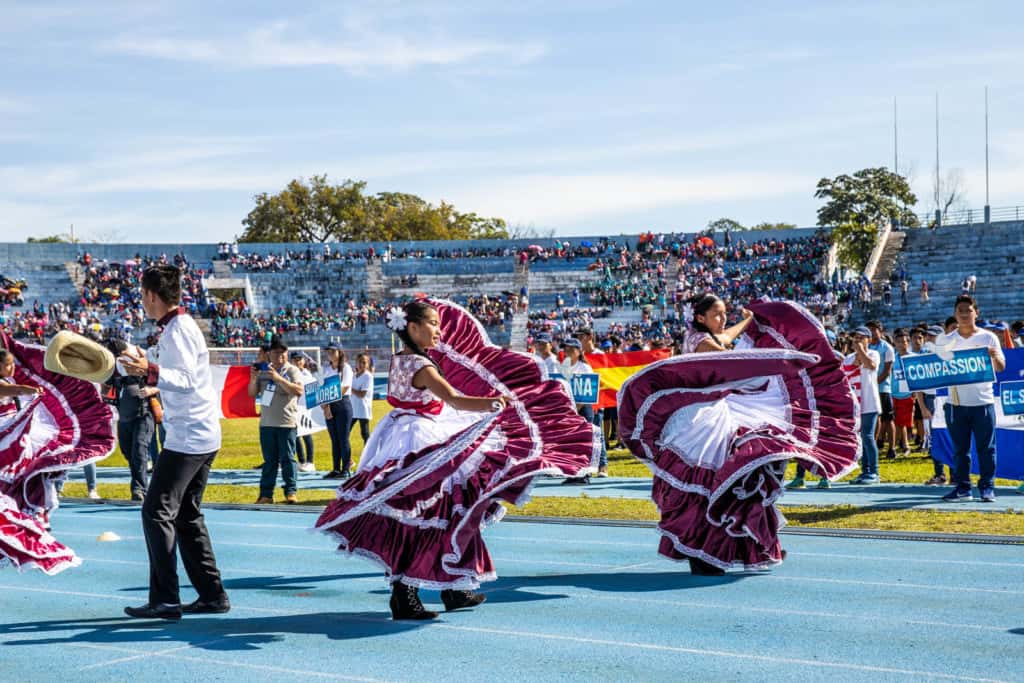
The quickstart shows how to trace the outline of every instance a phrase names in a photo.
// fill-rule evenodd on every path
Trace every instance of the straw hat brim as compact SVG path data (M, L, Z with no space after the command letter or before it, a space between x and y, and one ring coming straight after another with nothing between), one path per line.
M49 371L87 381L102 383L108 380L113 373L115 360L113 354L103 346L81 335L66 330L58 333L47 346L43 365Z

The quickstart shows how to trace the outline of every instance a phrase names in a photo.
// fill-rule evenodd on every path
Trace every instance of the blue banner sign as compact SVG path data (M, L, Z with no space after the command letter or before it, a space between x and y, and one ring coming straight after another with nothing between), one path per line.
M944 360L936 354L927 354L903 357L904 374L910 391L921 391L931 389L977 383L995 383L995 374L987 348L954 351L952 359Z
M1004 381L1000 383L1000 398L1004 415L1024 415L1024 381Z
M599 375L595 373L593 374L585 374L573 375L571 381L567 381L564 376L559 373L550 373L548 378L567 382L574 400L578 404L596 404L599 399Z
M341 381L339 375L332 375L320 382L313 382L306 384L304 388L306 409L311 409L315 407L326 403L330 403L341 400Z
M596 404L599 399L599 375L595 373L593 374L576 374L572 376L570 382L571 392L576 403L579 404Z

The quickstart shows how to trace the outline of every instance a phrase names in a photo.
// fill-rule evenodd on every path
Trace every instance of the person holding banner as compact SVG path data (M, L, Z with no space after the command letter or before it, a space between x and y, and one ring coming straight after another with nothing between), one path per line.
M982 502L995 502L994 482L996 463L996 423L995 400L992 381L950 387L948 400L944 406L944 415L954 450L953 480L956 486L942 498L948 502L972 501L970 473L972 436L979 464L978 488ZM974 298L968 295L961 295L955 300L954 310L957 326L955 330L937 339L936 349L954 352L982 348L987 349L993 370L997 373L1005 370L1006 360L996 335L977 326L978 306Z
M910 455L910 436L914 426L914 407L915 401L913 393L909 390L903 368L903 357L910 355L910 332L904 328L899 328L894 331L893 339L895 351L895 359L892 374L892 396L894 409L895 435L895 443L901 448L901 454L905 457Z
M324 348L327 360L322 369L321 376L322 381L333 375L341 376L341 397L337 400L323 405L322 407L332 447L332 468L322 479L346 479L350 476L351 456L350 436L352 419L352 406L350 393L353 377L352 369L343 350L332 341Z
M403 342L403 351L391 358L387 399L394 409L383 418L366 445L355 475L341 485L336 498L318 519L316 528L336 538L340 550L372 560L383 567L392 589L390 607L393 619L424 620L439 616L420 602L419 588L441 590L441 599L447 611L476 607L486 599L473 591L482 582L496 579L495 567L481 535L484 527L499 520L506 511L500 502L519 503L527 499L534 479L544 475L576 475L595 466L599 433L572 409L570 398L560 382L546 378L537 358L491 345L482 325L460 306L440 300L417 300L389 311L388 326Z
M288 347L280 337L275 335L269 343L269 361L251 369L248 392L251 397L258 398L260 409L259 435L263 461L259 495L256 504L271 504L278 471L282 474L285 503L297 504L297 465L295 457L295 446L299 413L298 398L305 394L300 369L288 362Z
M295 447L299 472L315 472L314 451L314 444L312 434L296 435L296 443ZM300 371L301 383L303 387L317 380L308 366L308 362L311 362L304 353L294 352L289 355L293 365ZM301 398L298 404L301 416L305 417L309 414Z

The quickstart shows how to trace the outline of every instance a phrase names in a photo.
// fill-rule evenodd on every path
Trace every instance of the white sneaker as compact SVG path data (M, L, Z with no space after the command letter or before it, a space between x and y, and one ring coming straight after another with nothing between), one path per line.
M88 491L88 498L95 500L99 500L102 498L101 497L95 489L93 489Z

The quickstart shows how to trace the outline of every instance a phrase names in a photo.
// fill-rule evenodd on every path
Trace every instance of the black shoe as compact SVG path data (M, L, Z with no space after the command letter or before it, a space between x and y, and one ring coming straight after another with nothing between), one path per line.
M148 619L163 619L177 621L181 619L183 610L180 605L171 606L161 605L154 606L148 603L139 607L124 607L125 614L133 618Z
M692 575L705 576L721 576L725 574L724 570L707 562L695 557L688 557L690 569Z
M889 450L886 456L887 460L893 460L897 459L897 455L895 451L893 450Z
M399 582L395 582L392 587L392 593L390 601L390 608L394 620L428 620L437 618L439 613L425 609L418 595L418 588Z
M466 590L441 590L441 597L447 611L452 611L464 608L471 608L479 605L486 601L486 596Z
M217 599L209 601L199 599L191 603L182 606L181 611L185 614L221 614L229 612L231 608L230 603L226 595Z
M590 475L579 477L569 477L565 479L562 483L564 485L590 485Z
M348 470L343 470L340 474L338 478L344 480L345 480L349 479L352 475L350 471Z
M337 470L332 470L323 475L322 479L328 480L329 479L338 479L342 478L342 472Z

